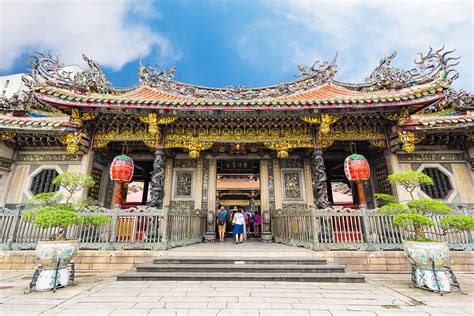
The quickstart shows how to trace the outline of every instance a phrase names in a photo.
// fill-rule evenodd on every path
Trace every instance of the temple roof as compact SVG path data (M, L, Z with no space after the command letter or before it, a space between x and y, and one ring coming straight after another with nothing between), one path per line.
M259 99L209 99L192 96L185 96L151 87L144 84L138 86L131 90L112 94L106 94L93 92L83 93L68 89L56 87L45 87L37 90L37 96L41 101L58 105L100 107L120 107L143 108L196 110L201 109L205 110L214 109L238 110L253 109L295 109L335 107L348 108L356 107L358 108L388 106L398 106L429 103L444 97L444 87L434 82L421 85L399 89L368 91L358 91L335 85L324 85L286 95Z
M12 116L8 115L0 114L0 129L7 131L11 130L27 132L54 131L62 132L75 129L78 125L72 122L71 122L69 116L59 117L48 117Z
M174 79L175 67L165 69L139 65L139 85L124 89L113 87L95 61L83 55L84 60L88 63L89 69L79 73L66 72L58 60L50 55L38 54L34 59L32 73L25 76L23 80L35 93L35 98L44 104L73 107L139 108L181 110L240 110L291 109L350 108L373 108L389 106L402 106L433 103L444 97L451 84L458 76L452 61L459 58L447 57L453 52L442 49L435 51L431 50L415 60L416 67L408 71L391 66L395 53L380 60L379 64L363 83L356 84L344 83L336 80L337 67L335 58L332 62L316 62L310 67L297 66L300 74L297 80L272 86L253 88L238 86L231 86L223 88L210 88L179 82Z

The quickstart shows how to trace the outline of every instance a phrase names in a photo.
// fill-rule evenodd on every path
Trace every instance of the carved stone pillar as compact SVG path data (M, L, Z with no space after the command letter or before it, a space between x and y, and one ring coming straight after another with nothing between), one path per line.
M217 162L215 158L209 158L209 164L208 195L208 207L206 223L206 227L205 242L214 242L216 238L215 225L216 196L217 192L216 186L217 176Z
M316 207L321 208L325 208L329 206L328 196L327 191L327 185L326 181L327 179L325 167L321 149L316 149L312 151L311 160L311 169L313 189L315 203Z
M164 149L157 149L155 152L155 157L153 165L153 170L151 180L151 192L150 190L151 197L150 201L149 206L159 208L163 208L164 184L165 167L164 154Z
M272 242L271 221L269 206L269 170L268 165L269 161L264 159L260 160L260 174L261 196L261 218L262 216L261 232L262 240L265 242Z

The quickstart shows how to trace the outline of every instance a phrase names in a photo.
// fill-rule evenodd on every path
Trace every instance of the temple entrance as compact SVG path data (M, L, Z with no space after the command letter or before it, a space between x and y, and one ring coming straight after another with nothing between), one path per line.
M247 238L255 238L260 237L260 230L257 223L254 224L256 212L260 212L260 164L259 160L217 160L217 177L216 186L217 192L216 201L216 205L223 206L228 213L228 221L226 229L226 237L232 237L232 227L231 222L233 213L239 209L241 209L247 217L247 230L246 232Z

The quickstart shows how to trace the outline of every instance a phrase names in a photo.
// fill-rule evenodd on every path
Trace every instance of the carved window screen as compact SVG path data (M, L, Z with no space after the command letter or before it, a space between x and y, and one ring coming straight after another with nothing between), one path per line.
M378 193L391 194L391 187L389 182L388 181L388 174L387 169L386 167L382 167L377 169L376 168L375 175L377 180L378 192Z
M420 185L422 191L432 198L439 199L445 199L450 192L453 188L451 183L449 177L437 168L426 168L421 171L431 177L434 183L433 185Z
M302 176L300 171L296 170L291 171L287 170L282 172L283 178L283 187L284 199L288 201L303 200Z
M44 169L33 177L30 187L30 192L34 195L41 193L51 192L55 192L59 190L59 185L53 184L53 180L58 176L58 172L54 169Z
M95 168L93 168L92 171L91 176L94 180L94 184L89 190L88 196L93 199L95 200L99 200L99 194L102 176L102 170Z
M193 194L193 182L194 172L192 171L184 171L178 170L175 172L174 191L174 197L177 198L192 198Z

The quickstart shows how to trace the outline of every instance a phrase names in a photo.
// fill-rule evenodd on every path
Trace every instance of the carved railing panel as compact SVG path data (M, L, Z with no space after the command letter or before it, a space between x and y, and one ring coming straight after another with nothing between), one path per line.
M340 207L317 209L289 206L279 210L273 210L271 213L272 231L275 241L286 244L314 249L350 249L359 250L402 249L402 240L412 238L413 234L403 230L393 225L393 215L382 215L376 210L358 210ZM472 249L472 232L465 232L451 233L445 236L438 236L443 231L440 227L440 220L448 215L431 216L434 224L427 232L426 237L430 239L444 241L448 243L451 249L462 250ZM455 212L469 214L468 210L472 210L474 205L470 204L451 206Z

